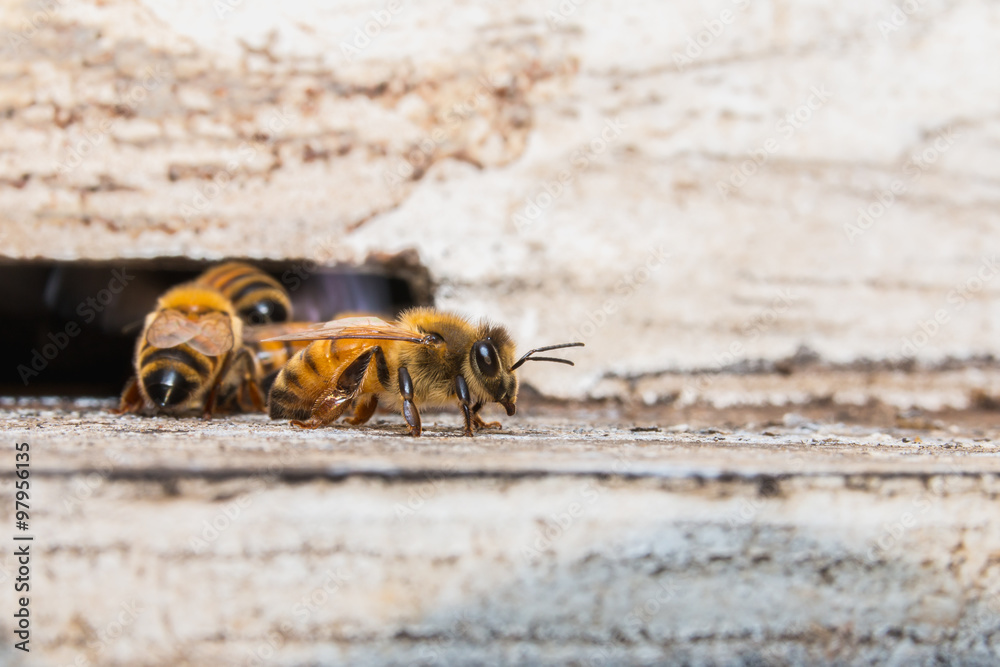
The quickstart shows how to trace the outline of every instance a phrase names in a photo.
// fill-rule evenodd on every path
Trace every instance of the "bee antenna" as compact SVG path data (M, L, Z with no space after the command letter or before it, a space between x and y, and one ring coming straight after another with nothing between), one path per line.
M574 364L571 360L551 357L532 357L535 353L571 347L580 347L584 346L584 342L573 342L553 345L537 348L530 350L511 366L511 371L515 370L527 361L546 361L566 364L573 366Z

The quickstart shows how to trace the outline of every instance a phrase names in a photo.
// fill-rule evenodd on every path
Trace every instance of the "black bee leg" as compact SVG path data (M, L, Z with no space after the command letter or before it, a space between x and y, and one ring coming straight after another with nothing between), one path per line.
M467 437L473 437L473 416L470 409L471 397L468 386L465 380L461 375L457 375L455 379L455 385L456 393L464 414L465 422L465 428L464 435Z
M419 437L421 434L421 422L418 410L413 400L414 396L414 390L412 380L408 371L405 367L400 367L398 371L398 385L403 401L402 413L410 429L410 434L414 437Z
M391 391L391 384L390 373L384 353L381 347L374 347L374 355L377 379L382 388L387 391Z
M499 421L490 422L485 422L478 414L479 410L483 407L483 402L477 402L472 408L472 414L473 424L477 430L485 428L494 428L499 429L503 427Z

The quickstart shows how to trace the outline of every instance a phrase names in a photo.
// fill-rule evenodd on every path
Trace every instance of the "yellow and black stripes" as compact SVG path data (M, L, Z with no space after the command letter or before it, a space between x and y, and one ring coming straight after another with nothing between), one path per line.
M369 394L374 388L365 384L374 359L377 381L385 391L389 385L389 368L382 350L379 346L365 346L359 341L315 341L299 352L280 370L269 392L269 413L272 418L304 420L314 416L318 405L324 402L329 415L336 411L338 416L365 389Z
M204 272L195 282L217 290L232 302L239 316L248 324L259 325L286 321L291 317L292 307L288 294L281 284L268 274L250 265L240 262L228 262Z
M515 414L518 383L514 370L528 360L572 364L569 359L535 356L539 352L583 345L573 342L535 348L516 360L514 342L505 327L485 321L475 325L459 315L428 308L416 308L403 312L395 322L367 316L343 318L270 337L276 340L311 341L308 347L294 356L279 373L269 394L270 416L275 419L290 418L294 427L319 428L335 422L352 405L355 413L346 420L353 425L369 420L381 400L401 411L412 436L421 436L420 406L459 405L465 421L464 435L472 436L477 430L500 427L499 422L485 422L478 412L489 402L499 403L510 416Z
M318 341L299 351L283 366L275 378L268 395L268 407L270 417L276 419L308 419L314 404L322 391L321 385L326 385L321 368L326 365L320 357L329 346L329 341Z
M195 350L185 343L171 348L159 348L147 346L139 351L138 360L138 374L144 393L156 407L163 409L175 408L184 406L203 393L203 389L211 384L223 362L224 357L210 357Z
M228 300L216 290L192 283L186 283L171 289L158 299L156 309L146 317L143 330L137 341L133 363L135 374L126 386L121 398L119 410L123 412L147 411L178 415L194 412L209 416L214 412L220 383L236 353L242 349L242 324Z

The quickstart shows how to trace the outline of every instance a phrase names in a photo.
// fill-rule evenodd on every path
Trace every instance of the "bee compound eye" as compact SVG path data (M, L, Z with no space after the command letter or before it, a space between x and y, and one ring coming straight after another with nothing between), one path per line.
M478 341L473 346L470 352L474 364L481 374L486 377L492 377L496 376L500 369L500 363L495 349L488 341Z

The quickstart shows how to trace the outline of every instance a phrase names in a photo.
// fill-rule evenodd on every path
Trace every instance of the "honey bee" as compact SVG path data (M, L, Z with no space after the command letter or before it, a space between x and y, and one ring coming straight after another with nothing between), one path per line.
M478 413L485 403L496 402L504 407L508 416L515 414L518 384L515 370L528 361L548 361L573 365L568 359L532 356L539 352L582 345L579 341L533 349L515 361L515 345L506 327L485 321L475 324L459 315L430 308L415 308L404 312L394 323L367 316L333 320L312 329L274 337L274 341L312 341L281 369L269 393L269 416L275 419L291 419L294 425L305 428L320 428L338 419L352 404L355 408L347 423L358 426L371 418L381 398L401 411L412 436L421 436L421 421L417 405L441 406L458 403L465 418L464 436L472 436L475 429L500 428L499 422L485 423Z
M206 271L194 281L199 284L216 290L232 302L236 311L247 325L262 325L290 320L292 313L292 305L288 294L284 287L268 274L246 263L233 261L221 264Z
M243 325L231 301L219 292L196 282L176 286L160 297L154 311L147 315L134 354L135 375L129 380L121 397L119 413L145 411L179 415L200 410L204 418L210 418L220 404L226 409L235 405L262 410L264 403L256 384L255 361L249 349L242 344ZM220 394L227 398L219 402Z
M244 327L244 343L250 348L257 363L257 384L265 396L269 391L278 373L295 354L309 345L310 340L279 340L275 338L286 334L316 329L316 322L287 322L265 325ZM372 317L372 314L358 311L347 311L336 314L335 319L351 317Z

